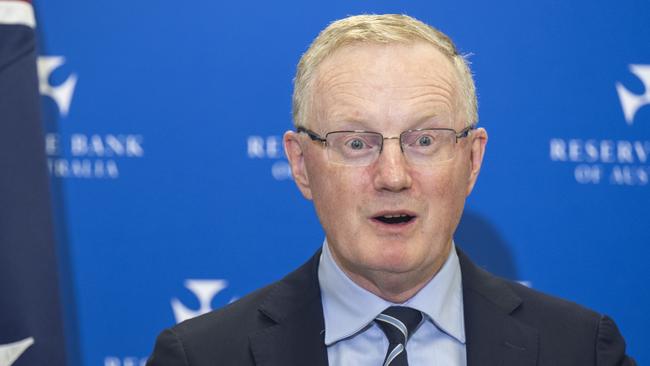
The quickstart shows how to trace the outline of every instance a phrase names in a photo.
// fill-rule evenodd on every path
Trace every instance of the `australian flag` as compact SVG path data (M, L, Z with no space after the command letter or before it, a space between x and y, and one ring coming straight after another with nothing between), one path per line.
M31 2L15 0L0 0L0 366L45 365L65 365L66 361L62 315L59 290L56 254L54 242L50 195L42 125L36 63L36 45L34 13Z

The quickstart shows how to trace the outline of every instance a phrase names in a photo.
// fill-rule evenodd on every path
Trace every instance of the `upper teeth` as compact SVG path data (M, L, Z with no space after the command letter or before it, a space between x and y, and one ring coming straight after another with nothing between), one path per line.
M383 216L387 218L400 217L406 217L409 215L403 214L400 214L396 215L385 215Z

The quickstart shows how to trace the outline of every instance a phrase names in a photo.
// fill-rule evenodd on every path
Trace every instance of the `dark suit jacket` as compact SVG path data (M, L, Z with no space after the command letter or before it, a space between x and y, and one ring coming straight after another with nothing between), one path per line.
M611 319L569 302L545 295L518 284L498 278L477 267L459 250L463 287L467 360L468 366L530 366L635 365L634 361L625 356L625 342ZM320 251L304 265L281 280L257 291L223 308L184 322L160 333L148 366L184 365L201 366L226 365L291 366L327 366L327 352L324 342L324 322L317 273Z

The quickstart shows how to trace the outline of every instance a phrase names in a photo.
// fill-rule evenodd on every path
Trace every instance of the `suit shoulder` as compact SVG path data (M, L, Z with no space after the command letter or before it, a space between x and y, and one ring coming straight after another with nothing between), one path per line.
M614 322L609 318L574 302L556 297L496 276L475 265L462 251L458 250L461 267L466 323L470 320L469 325L481 324L481 320L489 316L492 320L501 319L519 331L534 337L539 350L538 358L540 364L569 365L597 364L602 365L634 365L634 361L625 355L625 342Z
M532 289L511 281L503 280L522 301L520 306L513 312L513 316L539 330L540 344L544 346L545 351L542 358L549 358L548 354L557 355L562 355L565 360L571 359L571 350L589 350L578 357L595 357L597 365L635 365L634 361L625 354L625 341L613 320L607 316L576 303ZM586 362L587 358L581 361L572 364L582 364ZM593 363L590 358L588 363Z
M226 336L230 338L235 337L239 334L246 335L271 324L267 317L262 314L258 311L259 307L267 297L279 284L279 282L274 282L247 295L223 307L180 323L171 329L182 337L212 338Z
M273 322L258 310L259 306L269 294L280 283L276 282L253 292L234 302L224 307L180 323L162 333L157 343L154 355L158 355L157 349L163 350L173 348L183 350L183 355L189 365L211 365L216 360L225 360L228 364L245 365L253 365L253 359L249 345L249 336L267 327L272 326ZM167 342L175 347L164 344L164 334L175 342ZM159 357L167 359L170 357Z
M276 323L263 308L267 304L274 308L281 304L294 306L302 300L308 299L319 294L318 286L315 273L320 254L318 250L315 255L300 267L279 280L259 289L224 307L178 324L172 330L181 335L207 337L243 337Z
M562 314L578 318L578 320L583 320L593 322L598 322L602 315L591 309L572 301L565 299L539 291L512 281L507 281L509 286L516 294L522 298L523 302L522 306L531 308L531 310L537 310L555 316L562 316Z
M525 316L527 315L546 318L560 319L571 324L579 323L583 324L587 324L591 327L597 327L602 315L593 310L572 301L542 292L512 281L501 279L514 293L523 300L517 312Z
M581 305L528 287L516 282L499 277L477 266L469 260L465 254L460 251L461 266L464 289L482 297L491 303L526 323L536 326L540 325L543 330L546 325L550 326L557 323L563 323L596 329L601 315Z

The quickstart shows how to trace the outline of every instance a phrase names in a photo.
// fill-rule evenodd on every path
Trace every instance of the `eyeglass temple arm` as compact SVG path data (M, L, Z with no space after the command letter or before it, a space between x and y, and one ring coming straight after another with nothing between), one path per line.
M296 132L301 133L301 132L307 134L310 138L310 139L314 141L318 141L324 143L326 142L326 139L314 132L301 126L297 127Z
M456 134L456 141L457 143L459 139L464 138L468 136L471 130L473 130L477 128L476 124L473 124L469 126L460 131Z

